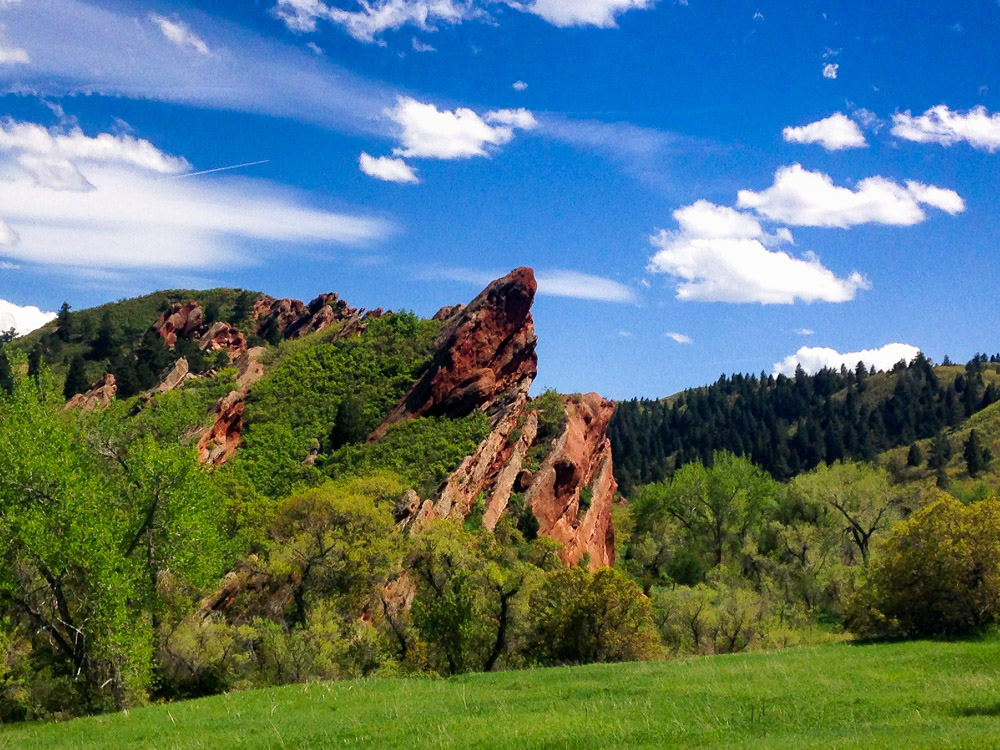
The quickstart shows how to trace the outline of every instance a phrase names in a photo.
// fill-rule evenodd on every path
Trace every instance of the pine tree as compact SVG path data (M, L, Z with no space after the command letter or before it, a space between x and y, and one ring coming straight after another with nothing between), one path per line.
M921 450L915 442L909 449L907 460L907 465L911 467L919 467L923 462L923 455Z
M14 383L13 374L9 361L2 345L0 345L0 389L9 394L13 393Z
M928 468L939 471L941 471L946 467L950 460L952 455L951 443L943 433L939 433L932 444L928 461Z
M114 326L111 317L110 312L106 311L102 316L97 334L91 345L90 359L95 360L103 360L111 357L116 347Z
M64 386L64 396L67 401L77 394L86 392L89 387L89 383L86 373L86 366L82 355L78 354L72 359L67 375Z
M27 372L28 376L36 378L40 375L44 358L44 349L42 343L38 342L31 349L28 356L28 368Z
M982 445L976 430L972 430L964 446L963 454L967 467L969 475L974 477L981 473L987 466L992 458L990 450Z
M56 335L63 341L68 341L72 331L72 319L68 302L64 302L60 308L57 317L57 328Z

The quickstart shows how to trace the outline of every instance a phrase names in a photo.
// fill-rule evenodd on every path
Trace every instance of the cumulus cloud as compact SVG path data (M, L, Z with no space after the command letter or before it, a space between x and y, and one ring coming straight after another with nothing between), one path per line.
M839 69L839 64L833 63L826 63L822 69L822 74L825 79L835 79L838 77Z
M693 344L693 339L689 336L681 333L675 332L668 332L664 335L672 340L677 343L682 344Z
M178 20L172 20L154 13L149 17L159 28L164 37L179 47L191 49L201 55L207 56L212 53L205 41L197 35L185 24Z
M87 136L78 126L68 130L48 129L38 124L5 118L0 121L0 152L8 152L23 156L32 157L36 166L43 160L48 161L60 168L64 168L66 163L91 162L125 165L163 174L174 174L187 170L190 164L183 158L167 155L147 140L139 139L127 134L121 135L102 133L93 137Z
M895 114L892 118L893 122L892 134L904 139L920 143L935 143L945 146L950 146L965 141L974 148L994 153L1000 148L1000 113L990 114L984 106L978 106L966 112L954 111L944 104L929 108L923 115L913 116L910 111Z
M617 26L616 17L628 11L653 8L656 0L531 0L527 2L516 2L507 0L507 4L517 9L536 15L558 27L591 26L603 28L613 28Z
M518 80L512 84L512 88L517 91L521 92L527 90L528 85L525 81Z
M652 8L657 0L369 0L360 3L358 10L346 10L329 5L321 0L276 0L275 13L292 30L298 32L315 32L318 21L324 20L340 26L355 39L365 42L377 41L382 33L412 26L425 30L434 30L443 25L455 25L470 20L490 20L488 5L500 3L520 11L535 15L558 27L589 26L612 28L616 26L616 17L630 10Z
M483 117L467 107L441 111L432 104L423 103L409 97L399 97L396 107L386 113L401 129L400 137L401 145L392 152L397 156L418 158L457 159L490 155L490 150L510 142L514 137L515 129L532 129L536 124L534 117L525 109L488 111Z
M773 220L794 226L833 227L845 228L870 223L900 226L910 226L923 222L927 217L921 205L928 205L954 215L965 210L964 200L954 191L909 181L903 185L878 176L861 180L854 189L834 185L832 178L822 173L805 170L801 165L795 164L777 170L773 186L761 192L741 190L738 195L738 205Z
M774 364L774 374L793 375L799 365L808 374L813 374L825 368L839 369L842 365L852 369L861 361L869 368L874 365L877 370L884 371L889 370L902 359L910 363L921 351L913 345L898 343L891 343L879 349L842 353L830 348L820 347L802 347L797 352Z
M786 252L773 249L773 245L793 240L790 233L783 228L769 235L754 217L707 201L698 202L673 212L680 229L676 231L662 230L650 239L656 250L647 268L651 272L668 274L677 278L677 299L692 301L775 304L791 304L799 300L807 302L845 302L854 298L858 290L869 288L869 283L860 273L854 272L846 278L839 278L811 253L800 259Z
M380 180L404 184L416 184L420 181L413 168L402 159L396 159L386 156L375 158L366 153L361 153L359 160L359 165L362 172L367 175Z
M0 331L7 331L13 328L17 335L24 335L38 329L56 317L56 312L46 312L35 306L19 306L6 300L0 299Z
M784 140L791 143L810 144L818 144L829 151L833 151L863 147L867 146L867 140L858 124L840 111L829 117L800 127L786 127L783 131Z

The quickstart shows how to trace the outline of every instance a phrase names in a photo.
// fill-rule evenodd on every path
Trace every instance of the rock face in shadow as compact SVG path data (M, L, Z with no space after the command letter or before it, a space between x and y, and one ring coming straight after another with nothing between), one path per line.
M523 266L491 284L464 309L451 315L438 338L436 354L424 374L373 435L374 440L380 439L392 424L417 416L463 417L477 409L486 410L493 406L499 396L513 391L526 380L530 381L537 373L536 337L530 309L537 289L533 271Z

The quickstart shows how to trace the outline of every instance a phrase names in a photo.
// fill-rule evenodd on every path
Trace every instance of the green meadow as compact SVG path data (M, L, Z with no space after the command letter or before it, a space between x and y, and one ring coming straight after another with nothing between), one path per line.
M789 748L994 748L1000 746L1000 639L993 637L978 640L869 645L844 644L727 656L698 657L637 664L601 665L462 676L446 680L383 679L299 685L220 696L59 723L13 726L0 730L1 748L147 748L168 749L369 747L374 748Z

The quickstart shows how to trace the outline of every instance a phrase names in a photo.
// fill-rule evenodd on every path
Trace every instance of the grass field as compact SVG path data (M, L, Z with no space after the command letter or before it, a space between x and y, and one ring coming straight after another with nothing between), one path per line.
M0 748L321 748L344 747L397 748L842 748L1000 748L1000 638L964 642L924 642L884 645L837 645L734 656L703 657L656 663L594 666L466 676L445 681L417 680L378 680L291 686L160 706L60 724L13 726L0 729Z

